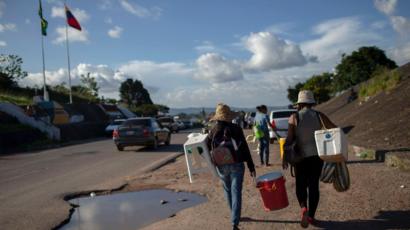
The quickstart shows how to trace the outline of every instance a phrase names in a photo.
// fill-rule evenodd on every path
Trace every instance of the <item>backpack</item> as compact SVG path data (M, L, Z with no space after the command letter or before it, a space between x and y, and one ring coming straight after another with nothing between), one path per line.
M220 166L228 164L232 164L237 162L237 155L238 147L235 140L232 137L229 127L225 126L226 127L221 127L217 130L212 139L211 146L212 148L211 153L211 157L212 161L216 166Z

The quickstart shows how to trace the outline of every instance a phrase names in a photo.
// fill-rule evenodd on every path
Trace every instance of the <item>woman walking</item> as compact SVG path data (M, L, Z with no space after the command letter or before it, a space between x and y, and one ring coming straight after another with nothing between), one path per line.
M312 109L312 106L315 105L315 100L312 92L307 90L299 91L297 105L297 113L293 114L289 119L289 127L285 145L290 145L294 142L296 142L297 148L303 158L300 162L295 164L296 191L296 195L301 208L302 217L300 225L305 228L310 224L315 225L315 214L318 206L320 194L319 191L319 180L323 165L323 161L319 158L314 136L314 132L322 128L320 117L328 128L336 127L329 119L326 115L317 111ZM288 166L287 161L283 161L283 167L285 170Z
M256 129L260 129L263 134L262 136L258 138L259 144L259 148L260 162L261 166L265 165L266 166L270 166L269 161L269 146L270 142L269 129L269 125L274 131L274 128L269 121L269 118L267 114L267 109L266 105L261 105L256 107L257 111L256 115L254 119L254 125L258 128Z
M211 151L215 150L217 146L221 146L221 143L229 142L234 143L230 149L234 160L230 164L217 165L217 171L223 184L224 194L231 212L231 221L233 230L239 229L238 227L241 215L242 191L242 187L245 168L243 163L246 162L251 176L255 178L256 174L254 164L245 138L242 129L237 124L233 124L232 121L236 114L231 111L228 105L227 105L221 103L217 105L215 115L210 119L217 122L212 128L208 135L208 146Z

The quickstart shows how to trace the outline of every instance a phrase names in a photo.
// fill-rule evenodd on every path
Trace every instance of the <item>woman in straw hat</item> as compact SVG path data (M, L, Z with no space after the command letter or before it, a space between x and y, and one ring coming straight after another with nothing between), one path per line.
M298 112L292 115L289 119L289 126L288 133L285 145L289 145L295 141L298 149L304 157L301 162L295 164L296 191L296 195L302 211L301 226L305 228L310 224L314 225L316 222L314 218L319 201L319 180L322 170L323 162L318 155L314 136L314 132L322 128L320 117L328 128L336 127L326 115L312 109L312 106L316 104L312 91L301 90L298 95L297 108ZM287 161L283 161L283 167L285 170L288 166Z
M208 145L209 149L214 150L216 140L220 138L228 136L234 140L236 148L232 155L234 159L233 163L216 166L220 178L223 184L224 194L231 212L231 221L233 229L239 229L238 227L241 215L242 191L242 187L245 168L243 163L246 162L251 176L255 178L256 174L254 164L245 137L241 128L237 125L232 123L237 114L231 111L229 106L225 104L219 103L216 108L215 115L209 120L217 122L208 133Z

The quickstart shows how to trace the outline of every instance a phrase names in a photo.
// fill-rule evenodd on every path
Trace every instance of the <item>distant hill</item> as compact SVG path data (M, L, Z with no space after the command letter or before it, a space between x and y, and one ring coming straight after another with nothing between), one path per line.
M343 127L348 131L349 143L375 149L385 149L410 148L410 63L408 63L398 68L398 71L401 76L401 82L393 89L389 92L382 92L370 98L366 101L361 102L357 99L349 103L347 102L350 92L345 92L338 96L333 98L327 102L316 106L316 109L323 112L329 116L331 120L335 122L338 126ZM355 90L358 90L359 86L354 86Z
M205 110L206 114L208 114L214 112L215 112L215 108L205 107L204 108L200 107L188 107L186 108L170 108L169 114L172 115L176 115L181 113L190 114L197 114L201 113L203 109ZM249 112L256 111L256 105L253 109L252 107L247 108L231 107L232 110L236 111L240 111ZM269 106L268 108L269 112L270 110L287 108L287 106Z

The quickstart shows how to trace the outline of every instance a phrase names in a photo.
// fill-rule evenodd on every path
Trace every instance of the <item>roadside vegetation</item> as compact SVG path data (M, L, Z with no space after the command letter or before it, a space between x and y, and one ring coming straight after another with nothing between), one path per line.
M401 80L400 75L397 70L390 70L384 67L385 68L380 68L373 73L371 79L367 82L363 83L360 87L359 92L359 98L362 99L373 96L383 91L389 91L397 86Z
M4 92L0 92L0 102L6 102L13 103L19 105L27 105L31 104L32 101L31 98L30 98L26 96L21 96L17 95L12 92L7 92L8 91Z
M348 89L358 84L369 80L370 78L372 83L363 90L363 94L371 94L373 95L381 90L387 90L396 85L400 80L399 76L397 72L390 74L389 71L398 67L397 64L386 56L384 51L375 46L369 47L362 47L348 55L344 54L342 55L341 62L334 67L335 71L332 73L326 72L318 75L314 75L306 80L305 82L299 82L293 87L288 87L288 99L294 103L297 101L297 96L299 91L304 89L313 91L315 97L318 103L322 103L328 100L338 93ZM373 81L376 76L377 78Z

